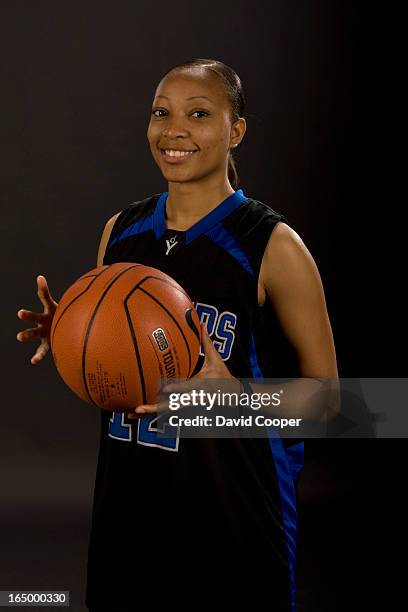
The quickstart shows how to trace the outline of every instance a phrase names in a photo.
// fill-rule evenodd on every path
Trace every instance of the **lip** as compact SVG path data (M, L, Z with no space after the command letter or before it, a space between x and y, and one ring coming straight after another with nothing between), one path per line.
M194 154L198 152L195 150L190 150L189 155L177 157L173 156L170 156L166 154L164 149L160 149L160 153L164 161L171 164L180 164L185 163L194 156ZM171 150L180 150L178 149L168 149ZM186 151L188 150L183 150Z

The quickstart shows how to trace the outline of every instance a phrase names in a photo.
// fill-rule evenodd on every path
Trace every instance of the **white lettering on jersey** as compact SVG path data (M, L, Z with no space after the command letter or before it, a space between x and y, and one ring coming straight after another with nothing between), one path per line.
M235 331L237 323L237 315L229 311L225 311L220 313L216 307L212 305L199 302L193 302L196 309L201 323L205 323L209 334L213 341L214 346L217 350L224 361L226 361L230 358L232 349L235 339ZM200 355L205 356L201 349Z

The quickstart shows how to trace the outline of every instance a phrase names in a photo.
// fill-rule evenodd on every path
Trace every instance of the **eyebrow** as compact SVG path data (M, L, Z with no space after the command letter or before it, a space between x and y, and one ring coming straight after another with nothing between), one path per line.
M197 98L202 98L206 99L210 102L213 102L206 96L193 96L185 99L188 100L189 100ZM159 95L155 97L157 98L161 97L163 98L170 99L167 96L163 95Z

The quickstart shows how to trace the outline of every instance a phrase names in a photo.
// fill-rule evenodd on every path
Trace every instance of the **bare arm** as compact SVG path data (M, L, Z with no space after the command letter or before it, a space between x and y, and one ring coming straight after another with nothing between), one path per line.
M279 407L273 409L272 414L283 417L287 416L326 421L336 417L340 408L340 401L336 355L332 331L327 310L322 281L314 259L297 233L282 221L273 230L264 254L259 279L260 284L271 301L284 332L297 353L300 373L300 378L285 385L267 385L251 384L255 392L278 392L278 387L284 387L284 397Z
M260 281L273 305L284 332L296 351L298 357L301 376L332 379L338 378L334 341L326 305L323 286L318 269L311 254L297 233L282 221L277 225L272 233L265 251L260 272Z

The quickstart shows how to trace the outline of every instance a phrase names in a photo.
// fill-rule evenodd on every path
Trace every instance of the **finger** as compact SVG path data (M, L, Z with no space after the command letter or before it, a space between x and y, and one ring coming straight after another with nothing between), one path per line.
M208 332L207 328L205 324L201 324L202 336L202 345L205 356L208 357L215 355L219 358L219 354L214 345L208 333Z
M164 393L169 394L175 393L179 394L184 393L188 393L192 390L198 388L198 385L196 381L196 377L193 377L187 381L180 383L172 383L165 386L162 390Z
M34 365L43 359L48 352L49 348L48 343L43 342L39 347L38 347L36 352L33 356L30 361Z
M147 404L143 405L139 405L135 410L133 413L128 413L128 417L129 419L138 418L138 416L143 415L148 415L153 414L157 412L157 404Z
M42 313L38 313L31 311L23 309L22 309L17 312L17 316L21 319L25 321L35 322L39 323L43 323L45 320L46 316Z
M38 352L37 350L37 353L32 357L30 361L34 365L42 360L45 355L45 353L44 351Z
M158 401L153 404L146 404L137 406L135 410L135 414L142 414L146 415L153 414L161 414L169 410L169 401L167 397L163 397L163 394L161 394Z
M169 409L169 402L167 397L163 397L163 394L157 403L149 405L144 405L140 407L143 410L148 414L154 412L152 413L162 414L168 411Z
M37 278L37 285L38 287L37 294L44 307L46 313L48 313L50 307L53 301L50 294L47 282L44 276L40 275Z
M24 342L28 340L36 339L41 336L41 331L39 327L35 327L37 328L32 328L19 332L16 336L17 340L21 342Z
M147 415L139 414L135 414L135 412L128 412L130 413L126 413L126 417L130 420L134 420L143 418L145 416L149 416Z
M188 385L191 379L183 378L179 378L181 379L177 379L177 382L166 382L162 384L164 385L159 391L159 393L163 392L167 394L172 392L173 391L178 392L183 389L188 387Z

